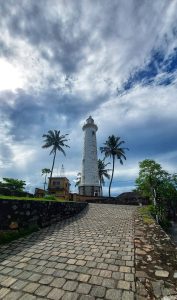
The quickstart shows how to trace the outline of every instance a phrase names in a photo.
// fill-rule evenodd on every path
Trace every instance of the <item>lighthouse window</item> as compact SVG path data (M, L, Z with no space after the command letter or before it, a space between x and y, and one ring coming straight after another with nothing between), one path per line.
M92 131L92 135L95 135L95 133L96 132Z

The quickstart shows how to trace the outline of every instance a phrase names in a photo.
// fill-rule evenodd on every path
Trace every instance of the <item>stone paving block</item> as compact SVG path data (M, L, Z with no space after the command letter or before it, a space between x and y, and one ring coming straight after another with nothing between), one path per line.
M28 283L27 281L20 280L16 280L16 282L12 285L11 286L12 289L19 290L23 289Z
M18 276L18 278L23 279L27 279L33 275L33 272L28 271L25 271L21 272Z
M75 265L70 265L72 264L68 265L67 265L65 269L65 270L69 271L73 271L76 270L77 266Z
M22 297L21 296L19 300L36 300L37 299L36 296L25 293Z
M53 279L53 277L48 275L43 275L39 281L40 284L44 284L47 285L51 283Z
M0 288L0 299L4 299L4 298L10 291L10 289L8 288Z
M66 276L65 274L65 279L69 279L74 280L78 277L78 273L74 272L67 272Z
M1 282L1 285L5 287L9 287L18 279L16 279L12 277L9 277L7 278Z
M12 291L8 293L3 299L4 300L17 300L22 296L22 292L18 291Z
M62 300L77 300L79 298L79 294L72 292L66 292L62 298Z
M43 275L37 274L33 273L35 274L33 274L27 279L34 282L38 282L42 276Z
M95 300L95 297L88 295L82 295L79 300Z
M90 276L86 274L79 274L77 280L83 282L88 282L88 281L90 278Z
M112 272L112 278L117 279L117 280L124 279L125 274L120 272Z
M67 279L61 278L55 278L51 283L50 285L54 287L60 288L65 284L66 280Z
M130 291L123 291L122 296L122 300L134 300L134 293Z
M80 266L84 266L86 263L86 261L82 260L77 260L76 263L76 265Z
M117 287L118 289L122 289L129 290L130 288L130 282L124 281L125 280L120 280L118 283Z
M112 274L112 272L107 270L101 270L99 276L106 277L107 278L111 278Z
M55 271L52 275L52 276L57 277L64 277L66 275L67 271L63 270L59 270Z
M48 275L52 275L55 271L55 269L53 268L46 268L41 272L44 274Z
M67 264L74 264L78 261L75 259L69 259L67 262Z
M61 269L59 270L64 269L65 269L67 265L66 263L58 263L56 264L55 262L53 267L57 268L55 269Z
M44 285L40 285L34 293L39 296L43 296L44 298L50 291L51 289L52 288Z
M49 292L49 294L47 296L48 299L56 300L60 300L64 294L65 293L62 289L54 288Z
M11 272L12 270L13 272L13 268L9 267L5 267L1 270L1 274L4 274L5 275Z
M98 276L100 272L100 269L89 269L87 273L91 275L93 275Z
M126 273L125 276L125 280L128 281L133 281L131 282L135 281L135 277L134 274L130 273Z
M90 284L101 285L103 280L103 278L98 276L92 276L89 281Z
M119 270L119 267L115 265L108 265L108 270L112 271L116 271L115 272Z
M126 266L120 266L119 272L120 270L120 272L131 273L131 268Z
M95 261L87 261L86 266L87 267L91 268L95 268L97 264Z
M116 286L116 281L114 279L104 278L102 283L102 287L103 286L107 288L115 288Z
M37 283L32 283L34 282L30 283L32 282L28 283L23 289L23 291L24 291L28 293L34 293L36 289L41 285Z
M84 283L80 283L78 287L76 292L82 294L87 294L85 295L89 294L90 290L92 286L90 284Z
M78 282L74 281L69 281L69 280L64 284L63 289L69 291L75 291L78 285Z
M90 268L88 268L85 266L77 266L75 270L76 272L81 273L87 273L89 269Z
M105 298L104 297L106 292L106 288L101 286L93 286L90 294L95 297Z
M133 267L134 265L134 261L126 261L126 266Z
M121 298L122 292L121 290L113 289L108 289L106 293L105 299L114 300L118 300L123 298Z

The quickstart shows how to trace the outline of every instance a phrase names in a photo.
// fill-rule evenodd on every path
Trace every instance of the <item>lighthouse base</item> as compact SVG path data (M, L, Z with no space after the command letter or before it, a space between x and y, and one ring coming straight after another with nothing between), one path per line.
M100 186L90 186L82 185L84 186L79 186L79 193L80 195L91 196L100 196Z

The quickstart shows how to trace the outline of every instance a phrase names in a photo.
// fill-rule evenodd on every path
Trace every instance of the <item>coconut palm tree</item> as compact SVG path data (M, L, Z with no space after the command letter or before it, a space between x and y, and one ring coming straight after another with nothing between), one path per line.
M98 171L100 186L100 191L102 196L102 186L106 185L105 184L104 176L105 177L108 179L110 179L110 174L109 176L108 171L110 171L110 169L106 169L106 166L110 164L111 163L105 163L104 160L98 159Z
M42 171L42 176L45 175L44 188L45 191L45 187L47 182L46 183L47 174L51 173L51 170L47 168L43 168Z
M81 181L81 173L79 173L81 172L77 173L77 175L76 179L72 180L75 182L75 188L77 185L78 187Z
M65 137L69 134L61 135L60 136L60 131L54 130L49 130L47 134L43 134L44 142L45 144L41 147L43 148L47 148L52 147L50 154L54 154L53 159L51 171L50 178L52 177L55 161L57 150L61 152L66 156L65 152L63 149L63 147L70 147L64 143L68 141L69 140Z
M126 161L125 150L130 150L127 148L123 148L120 146L126 142L120 140L120 137L117 137L113 135L110 135L102 148L101 146L100 149L101 153L104 153L105 157L112 157L112 172L109 187L109 198L111 195L111 187L114 173L115 163L115 158L116 158L121 162L119 163L123 165L123 159L125 159Z

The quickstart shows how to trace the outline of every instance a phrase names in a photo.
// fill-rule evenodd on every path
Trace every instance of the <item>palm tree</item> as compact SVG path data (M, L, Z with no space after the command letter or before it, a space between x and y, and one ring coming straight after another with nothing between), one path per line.
M63 149L63 147L70 147L64 143L68 141L69 140L65 137L69 134L61 135L60 136L60 131L54 130L49 130L47 134L44 134L42 137L44 138L44 142L45 144L41 147L43 148L47 148L52 147L50 154L54 154L53 159L53 160L50 177L51 179L53 172L53 170L55 162L56 154L57 150L61 152L66 156L65 152Z
M100 191L102 196L102 186L104 186L105 182L104 177L107 177L105 178L110 179L110 174L109 176L108 171L110 171L110 169L106 169L106 166L110 164L111 163L106 163L106 165L103 158L103 160L99 159L98 160L98 171L100 186Z
M104 147L100 147L101 153L104 153L105 155L105 157L112 157L112 173L110 182L109 187L109 198L111 195L110 190L111 192L111 186L113 178L114 172L115 162L115 158L119 159L121 165L122 164L123 166L123 159L125 159L126 161L125 150L130 150L127 148L121 148L120 146L126 142L120 140L120 137L116 137L113 135L111 136L109 136L107 140L104 144L105 145Z
M78 187L81 181L81 173L79 173L81 172L77 173L77 175L76 179L72 180L75 182L75 188L77 185Z
M47 174L51 173L51 170L47 168L43 168L42 171L42 176L45 175L44 187L44 191L45 191L45 187L47 182L46 183Z

